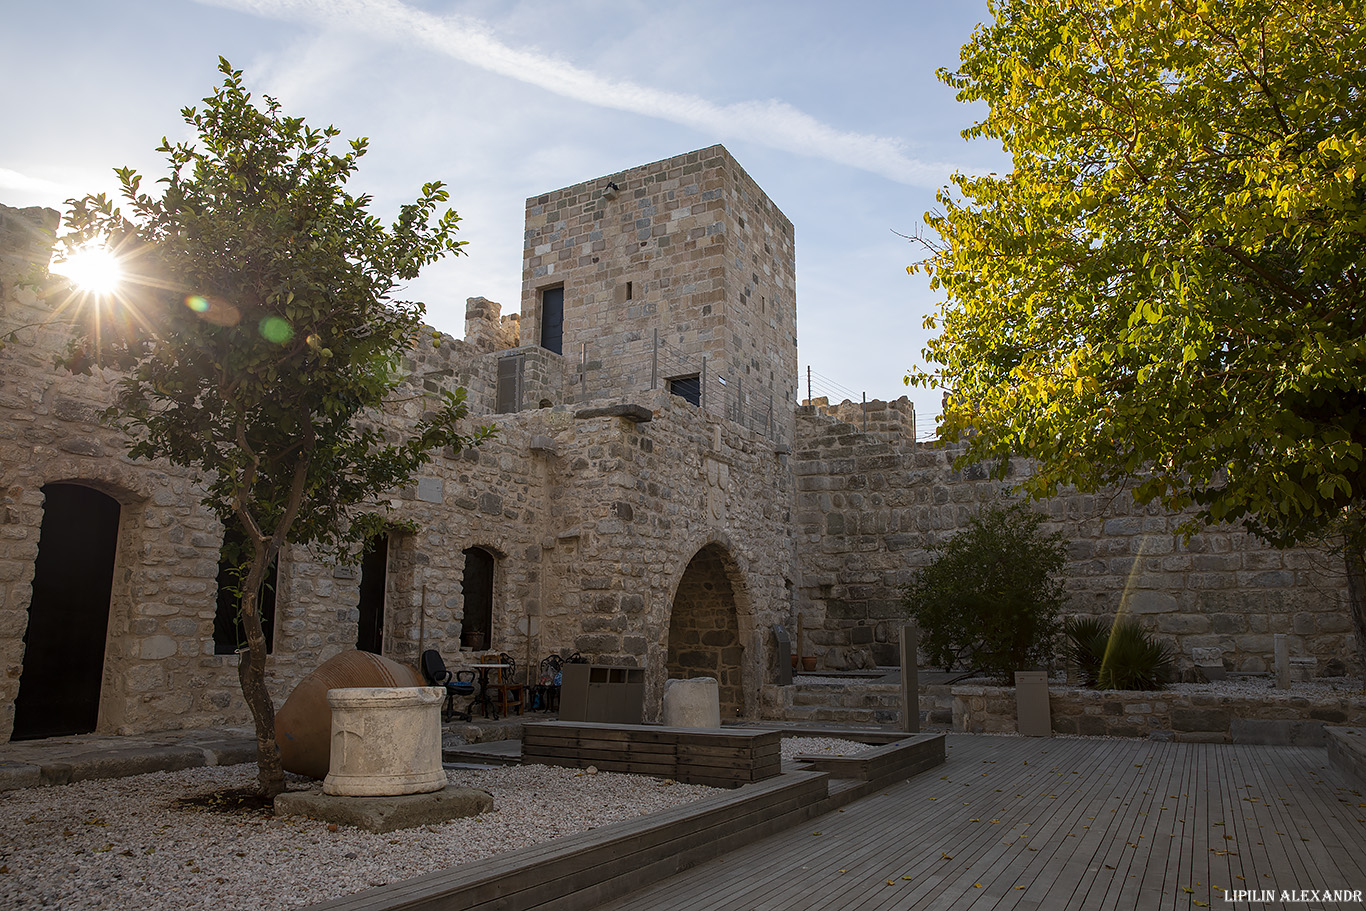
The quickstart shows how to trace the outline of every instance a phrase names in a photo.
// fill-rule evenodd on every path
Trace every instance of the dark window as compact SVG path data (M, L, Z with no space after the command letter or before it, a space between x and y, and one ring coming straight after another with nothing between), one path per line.
M387 564L390 537L386 534L373 536L367 544L362 560L360 587L359 621L356 649L382 655Z
M629 301L633 299L633 281L627 281L625 285L625 299Z
M217 603L214 624L214 654L232 654L247 645L240 618L241 588L245 567L244 562L251 552L245 535L235 523L226 529L218 566L217 585ZM259 594L258 607L268 652L273 652L273 629L276 606L276 586L278 578L278 556L270 566Z
M699 375L692 376L680 377L668 380L669 390L672 394L680 397L695 406L700 406L701 391Z
M558 354L563 354L564 292L563 287L546 289L542 292L541 323L541 347Z
M495 559L494 555L481 547L472 547L462 551L465 559L462 587L464 610L462 629L462 646L479 650L491 648L491 636Z
M521 410L521 397L525 358L521 354L499 358L497 365L496 413L513 413Z
M16 701L12 739L20 740L94 732L97 724L120 514L120 503L98 491L75 484L48 484L42 488L45 500L24 643L24 658Z

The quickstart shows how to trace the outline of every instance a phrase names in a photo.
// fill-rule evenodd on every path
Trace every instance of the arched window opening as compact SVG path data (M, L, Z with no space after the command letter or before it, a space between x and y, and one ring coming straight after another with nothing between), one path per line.
M242 587L246 569L245 562L250 554L250 547L245 534L235 522L226 527L218 566L217 581L217 600L214 624L214 655L233 654L247 645L240 614ZM258 608L268 653L273 652L273 631L276 608L276 591L279 561L277 556L269 568L258 595Z
M387 532L372 537L368 542L362 559L358 631L356 649L382 655L387 573L390 538Z
M462 629L462 646L478 650L491 648L492 614L494 595L495 556L487 550L477 546L464 549L464 572L462 586L464 613Z

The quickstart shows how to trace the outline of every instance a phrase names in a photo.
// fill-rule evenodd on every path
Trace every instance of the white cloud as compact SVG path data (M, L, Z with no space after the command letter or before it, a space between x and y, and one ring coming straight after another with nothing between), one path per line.
M907 153L900 139L838 130L777 99L720 105L696 96L656 89L628 81L610 79L543 52L518 49L501 42L482 21L462 16L439 17L392 0L201 0L208 3L264 17L306 22L331 30L342 30L403 44L416 44L463 62L587 104L630 112L681 124L722 139L742 139L797 154L808 155L867 171L904 184L933 189L944 185L954 169L951 164L920 161Z
M47 196L68 197L76 194L70 187L53 181L34 177L6 168L0 167L0 189L7 190L15 190Z

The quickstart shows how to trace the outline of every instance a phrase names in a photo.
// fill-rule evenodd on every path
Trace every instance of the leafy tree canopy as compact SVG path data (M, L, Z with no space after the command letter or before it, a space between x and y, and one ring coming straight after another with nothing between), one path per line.
M1366 243L1366 51L1361 5L1353 0L995 0L993 24L980 26L962 50L959 70L939 73L964 102L986 101L990 112L964 136L997 140L1014 159L1010 174L956 177L927 222L940 236L922 267L948 299L927 323L941 331L924 352L933 369L914 372L907 380L948 389L944 431L967 438L965 461L996 461L1021 453L1039 460L1029 489L1044 495L1067 483L1089 488L1135 479L1137 498L1192 511L1199 522L1237 521L1277 544L1343 530L1358 561L1366 534L1358 515L1366 489L1366 316L1362 285Z
M422 412L410 439L392 440L381 431L379 417L403 382L400 363L421 338L423 305L392 299L402 282L445 254L460 254L455 212L436 213L448 196L442 184L429 182L388 228L369 211L370 198L344 189L366 149L366 139L353 140L341 154L329 147L339 130L311 128L269 98L258 108L244 88L241 72L219 58L224 80L200 109L186 107L181 114L197 134L197 143L160 143L170 165L158 196L143 192L140 174L118 168L127 217L102 195L69 201L67 247L108 239L122 261L128 289L110 310L95 308L67 363L73 370L108 364L123 369L117 404L110 413L131 431L130 454L195 469L208 487L204 501L226 524L242 528L249 546L242 574L241 616L249 647L242 655L239 676L257 725L262 784L273 794L283 786L274 741L273 707L264 684L266 654L256 599L267 569L285 541L319 546L344 555L384 520L372 510L377 498L408 482L436 448L478 443L487 431L461 437L456 424L465 413L463 389L407 405Z

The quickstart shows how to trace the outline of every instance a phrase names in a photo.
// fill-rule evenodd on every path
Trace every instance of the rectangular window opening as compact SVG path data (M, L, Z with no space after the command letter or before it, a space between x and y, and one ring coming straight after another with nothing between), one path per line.
M700 406L701 392L700 375L694 375L672 378L668 380L670 393L684 399L694 406Z
M541 337L540 346L557 354L563 354L564 294L564 286L544 289L541 293Z

